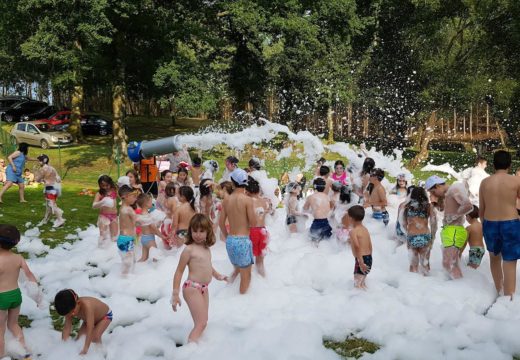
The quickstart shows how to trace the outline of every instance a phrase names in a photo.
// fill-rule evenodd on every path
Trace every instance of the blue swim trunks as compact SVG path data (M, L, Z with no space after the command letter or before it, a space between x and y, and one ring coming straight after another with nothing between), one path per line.
M420 248L424 248L422 247L428 246L431 240L431 234L427 233L429 234L408 235L407 237L407 241L410 248L416 248L414 249Z
M388 226L389 220L389 214L386 210L384 211L373 211L372 216L374 219L378 220L382 220L386 227L387 224Z
M153 234L142 234L140 239L141 241L142 246L147 246L151 241L155 241L155 235Z
M320 241L325 239L329 239L332 235L332 229L330 225L329 224L328 219L324 218L326 219L314 219L312 224L310 228L310 236L312 241Z
M228 235L226 242L226 249L230 260L233 265L242 268L248 267L254 263L253 257L252 246L252 242L248 236L242 236Z
M123 235L119 235L117 241L117 246L120 251L125 252L129 252L134 250L134 237L132 236Z
M486 245L488 251L493 253L496 255L501 254L504 261L512 261L520 259L520 220L518 219L502 221L489 221L484 219L483 224L483 232Z

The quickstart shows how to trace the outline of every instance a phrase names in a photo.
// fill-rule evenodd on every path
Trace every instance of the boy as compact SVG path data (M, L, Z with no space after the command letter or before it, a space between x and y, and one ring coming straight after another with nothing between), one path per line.
M317 243L322 240L331 238L332 233L332 229L328 221L328 217L331 211L330 201L328 195L324 192L326 188L326 181L322 178L316 178L313 183L314 188L316 191L306 199L303 209L305 212L310 210L314 218L313 222L310 229L310 236L312 241Z
M324 192L326 195L330 195L331 191L332 182L333 182L331 178L330 180L330 169L328 166L322 165L319 170L319 177L320 177L325 180L326 184L326 186Z
M386 210L387 202L386 191L381 184L381 182L384 178L385 173L382 169L376 168L371 171L369 181L369 194L367 199L364 203L364 208L371 206L373 211L372 217L377 220L382 220L386 227L389 222L389 215Z
M198 189L200 183L202 172L202 167L201 169L202 162L201 158L197 156L193 160L193 164L191 168L190 167L191 177L195 188Z
M58 314L65 317L65 321L62 333L62 340L66 341L70 336L73 318L76 317L84 321L83 322L78 332L77 339L86 334L86 337L84 345L80 355L87 354L89 347L92 342L97 343L101 343L101 339L103 334L110 324L113 317L112 312L106 304L96 298L90 297L80 297L71 289L65 289L57 293L54 301L56 310Z
M482 181L479 192L480 208L480 218L483 222L483 231L485 243L490 256L490 266L497 293L513 298L516 286L516 264L520 256L520 222L516 208L516 201L520 196L520 177L509 175L511 164L511 153L501 150L494 153L493 165L495 169L495 173Z
M447 185L445 180L435 175L433 175L426 180L426 189L430 194L434 196L438 204L443 204L444 212L443 227L441 231L441 239L443 247L442 253L443 255L443 266L452 279L462 278L462 274L459 263L461 250L465 245L467 238L467 233L464 227L465 215L473 210L473 206L469 199L466 187L461 183L455 183L451 185Z
M11 225L4 224L0 224L0 325L1 329L0 346L0 357L5 356L5 343L4 336L6 327L10 330L13 335L21 344L26 352L24 359L32 359L25 342L22 330L18 324L18 318L22 301L22 297L21 292L18 286L18 281L20 270L22 270L29 281L33 283L37 288L37 280L29 268L23 257L10 251L20 241L20 234L17 228Z
M269 235L265 226L265 218L268 212L272 214L273 212L270 205L270 202L266 199L260 196L260 184L250 176L248 179L248 184L246 187L246 191L248 195L253 201L253 205L255 217L251 223L249 236L252 242L253 254L255 257L256 268L261 276L265 277L264 257L269 239Z
M466 215L466 220L470 225L465 228L468 234L468 238L467 243L470 247L469 252L469 257L468 266L477 269L480 265L485 252L483 240L483 234L482 225L479 220L479 208L473 204L473 209L470 213Z
M134 244L136 236L136 215L132 206L136 201L137 197L140 193L140 190L135 190L124 184L117 193L122 200L122 206L120 207L119 220L120 235L118 236L117 245L123 260L122 274L127 275L134 263Z
M365 211L363 207L359 205L353 205L348 211L349 225L353 227L350 233L350 237L352 252L355 258L354 277L354 284L356 288L366 289L365 279L372 267L372 247L370 235L367 229L363 226L362 222L365 215Z
M62 226L66 220L62 216L63 212L57 205L56 201L60 193L60 182L61 180L55 168L49 165L49 156L42 154L36 158L41 166L37 173L35 178L36 182L44 182L44 194L46 206L46 210L44 218L38 225L40 226L46 224L53 214L56 218L52 227L56 228Z

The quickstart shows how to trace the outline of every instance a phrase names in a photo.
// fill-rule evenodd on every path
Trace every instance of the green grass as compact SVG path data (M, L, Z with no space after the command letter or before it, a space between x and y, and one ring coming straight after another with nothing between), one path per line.
M323 343L325 347L333 350L345 359L350 358L354 358L358 359L366 353L372 354L376 352L380 347L379 345L362 338L356 337L352 334L343 341L324 340Z

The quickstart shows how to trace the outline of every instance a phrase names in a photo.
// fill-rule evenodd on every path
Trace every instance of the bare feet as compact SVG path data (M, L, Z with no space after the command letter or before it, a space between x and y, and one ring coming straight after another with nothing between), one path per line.
M25 200L20 200L20 203L27 203L27 201Z

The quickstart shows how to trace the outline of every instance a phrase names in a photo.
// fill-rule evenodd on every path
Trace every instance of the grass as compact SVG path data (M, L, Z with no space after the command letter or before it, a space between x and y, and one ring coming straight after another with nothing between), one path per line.
M366 353L372 354L376 352L380 347L379 345L362 338L355 337L353 333L343 341L324 340L323 343L325 347L333 350L337 353L342 357L346 359L350 358L354 358L358 359Z

